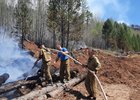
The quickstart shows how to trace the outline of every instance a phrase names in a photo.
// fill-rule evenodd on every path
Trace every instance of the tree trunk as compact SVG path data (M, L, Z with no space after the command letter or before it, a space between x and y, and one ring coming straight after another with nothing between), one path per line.
M53 90L58 89L56 88L62 85L62 83L58 83L56 84L52 85L54 86L49 86L45 87L40 90L36 90L29 93L23 96L16 98L12 99L15 100L25 100L23 99L27 100L27 99L31 100L38 97L43 96L47 93Z
M55 50L56 46L56 36L55 29L53 29L53 47Z
M64 91L64 89L68 87L72 87L78 84L83 81L86 77L86 74L84 74L80 75L80 76L70 80L70 81L67 82L69 83L66 83L60 86L53 91L52 91L46 94L50 97L54 97L58 95L56 94L62 93L60 92Z
M24 40L24 34L23 32L21 38L21 42L22 50L24 48L23 44Z
M68 26L67 33L67 41L66 48L68 48L69 44L69 34L70 24L68 20L68 24L67 22Z
M61 46L64 47L65 45L65 40L64 27L64 21L62 16L61 21Z
M28 81L24 80L20 80L18 81L5 84L0 87L0 94L11 91L12 90L19 88L19 87L31 84L34 84L38 81L34 80L30 80Z
M19 100L26 99L24 100L29 99L34 99L35 98L46 97L47 99L46 94L51 97L55 97L58 93L62 92L65 88L69 86L73 86L79 83L85 79L86 75L87 74L84 74L82 75L72 79L67 83L63 84L61 83L57 83L52 86L47 85L49 86L43 88L40 90L36 90L29 93L23 96L13 99L11 100Z

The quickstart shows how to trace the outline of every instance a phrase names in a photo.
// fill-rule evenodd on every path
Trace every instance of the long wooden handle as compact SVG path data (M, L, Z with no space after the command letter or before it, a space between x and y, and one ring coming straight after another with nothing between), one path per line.
M60 52L67 56L76 62L81 65L84 65L69 55L64 53L62 52L64 51L60 51L55 49L48 48L51 50L58 52Z

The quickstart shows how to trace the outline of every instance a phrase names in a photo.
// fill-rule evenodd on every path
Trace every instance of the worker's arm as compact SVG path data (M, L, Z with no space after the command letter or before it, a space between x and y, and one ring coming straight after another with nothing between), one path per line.
M34 65L35 66L40 59L39 57L35 62Z
M43 45L42 48L46 50L47 53L48 51L51 55L51 50ZM48 62L51 61L51 56L49 56L47 60ZM42 54L41 53L41 55L42 55Z
M49 56L47 61L49 61L47 62L51 61L51 56Z
M35 62L33 68L37 63L42 57L42 51L40 51L39 56Z
M97 65L96 70L96 71L100 70L101 66L101 64L98 59L99 58L95 57Z
M51 52L51 50L43 45L42 48L46 50L47 52Z
M51 51L51 55L55 56L56 54L55 53Z
M62 48L61 53L65 55L69 53L67 49L66 48Z
M65 55L69 53L68 51L63 51L61 52Z
M33 67L31 68L34 68L37 63L41 58L39 57L35 62Z

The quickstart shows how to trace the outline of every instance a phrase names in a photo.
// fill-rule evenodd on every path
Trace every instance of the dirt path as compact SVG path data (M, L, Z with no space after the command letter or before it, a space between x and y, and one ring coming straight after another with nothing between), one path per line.
M131 89L127 86L123 84L115 84L117 85L113 84L109 85L110 84L106 85L105 86L105 90L109 100L130 100ZM103 99L98 99L101 100Z
M109 100L130 100L131 90L132 89L127 86L123 84L104 84L103 86L107 95L108 99ZM62 93L57 97L55 98L51 98L47 100L88 100L86 97L88 94L86 90L85 89L84 82L82 82L82 83L76 86L72 89L69 90L69 91ZM104 100L103 97L103 96L100 90L99 90L97 98L97 100Z

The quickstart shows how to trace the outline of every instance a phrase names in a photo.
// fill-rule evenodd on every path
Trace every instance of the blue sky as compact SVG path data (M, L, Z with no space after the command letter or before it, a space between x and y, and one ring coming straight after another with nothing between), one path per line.
M132 25L130 24L135 24L140 25L140 0L87 0L88 5L90 10L93 14L93 15L102 19L105 20L108 18L112 18L117 21L120 22L125 22L127 24Z

